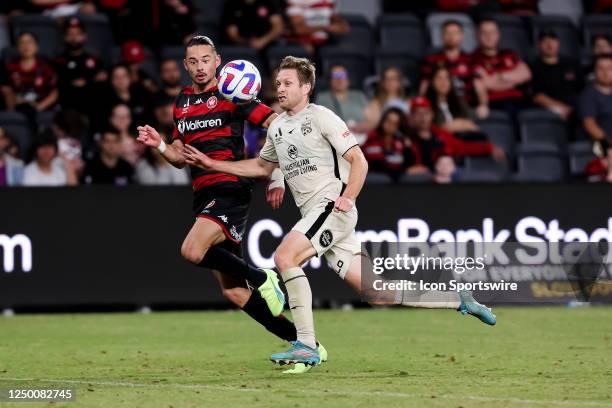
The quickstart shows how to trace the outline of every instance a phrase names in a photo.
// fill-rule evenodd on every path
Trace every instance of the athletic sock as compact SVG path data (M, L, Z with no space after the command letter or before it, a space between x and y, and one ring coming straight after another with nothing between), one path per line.
M252 291L250 297L246 303L242 308L242 310L272 333L283 340L291 342L297 340L297 332L294 324L282 314L276 317L272 315L266 302L257 291Z
M253 287L258 288L267 280L267 273L250 265L243 259L237 256L226 249L216 246L212 246L208 251L198 266L213 269L225 274L241 278L247 280Z
M428 291L418 292L406 290L396 292L395 304L411 307L443 309L459 309L461 301L457 292L449 291Z
M310 347L316 349L313 313L312 310L312 294L308 279L300 267L294 267L281 272L281 277L283 278L288 294L288 301L295 326L297 330L297 340Z

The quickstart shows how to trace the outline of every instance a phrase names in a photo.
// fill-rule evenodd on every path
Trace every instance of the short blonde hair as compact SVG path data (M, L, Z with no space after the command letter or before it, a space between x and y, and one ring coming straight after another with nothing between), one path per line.
M315 82L316 78L315 69L315 65L311 61L306 58L300 58L292 56L286 56L281 62L279 70L288 69L296 69L298 78L300 86L307 83L311 85L310 95L314 90Z

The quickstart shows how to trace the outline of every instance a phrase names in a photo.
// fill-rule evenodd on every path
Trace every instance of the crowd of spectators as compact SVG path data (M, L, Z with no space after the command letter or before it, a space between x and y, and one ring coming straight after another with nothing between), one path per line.
M562 38L555 29L540 30L533 50L514 50L500 46L503 34L493 13L511 13L527 20L538 13L538 1L443 0L399 2L380 0L383 13L412 13L424 21L432 11L466 12L474 20L477 46L472 50L465 50L466 22L450 17L440 25L441 48L430 48L418 64L418 83L399 65L378 66L378 74L362 83L353 79L353 67L339 62L326 64L321 48L341 41L354 29L333 0L225 0L218 16L218 43L250 48L261 61L268 61L268 51L279 44L289 47L299 45L304 54L316 61L320 73L314 101L327 107L344 119L363 147L372 172L388 174L392 180L416 179L444 183L459 181L466 157L483 157L502 168L513 168L514 153L497 144L481 124L501 111L511 122L516 141L520 141L521 112L537 108L551 113L564 124L571 141L591 141L595 155L578 175L584 179L612 182L612 41L604 32L590 38L589 59L561 54ZM202 28L198 18L208 13L205 1L179 0L138 1L134 0L8 0L0 4L0 21L12 40L3 48L0 72L0 111L17 113L25 119L29 139L25 144L0 117L0 186L50 186L107 183L118 185L141 184L189 184L188 172L170 167L157 152L142 147L135 140L137 125L151 123L167 138L173 132L172 103L186 81L180 59L162 52L165 47L180 46ZM55 53L41 47L47 42L33 31L13 28L13 19L30 14L45 15L61 26L61 41ZM88 33L83 17L89 15L105 15L118 51L88 48ZM274 71L261 66L266 81L260 98L277 110L273 81ZM256 155L266 132L246 126L248 156ZM605 13L607 1L584 2L585 10Z

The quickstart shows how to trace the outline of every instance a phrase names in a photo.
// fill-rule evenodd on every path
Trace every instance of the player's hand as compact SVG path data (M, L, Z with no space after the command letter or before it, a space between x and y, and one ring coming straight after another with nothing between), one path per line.
M347 212L351 210L353 208L354 204L353 200L341 196L336 199L334 207L334 212Z
M283 201L285 190L284 188L277 187L267 190L266 199L268 203L273 209L277 209L281 207Z
M211 169L214 160L210 158L206 155L190 145L185 145L183 151L183 155L187 164L198 167L207 170Z
M158 132L152 127L148 125L144 125L146 126L141 126L137 127L138 133L137 141L145 145L151 147L156 148L161 144L162 139Z

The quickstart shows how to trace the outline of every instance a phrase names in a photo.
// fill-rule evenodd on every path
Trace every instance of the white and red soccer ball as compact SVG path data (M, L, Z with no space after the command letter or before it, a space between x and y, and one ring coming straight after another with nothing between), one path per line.
M234 60L229 62L221 69L218 81L218 87L221 94L228 100L237 104L247 103L256 98L261 88L261 76L257 68L251 62L244 60Z

